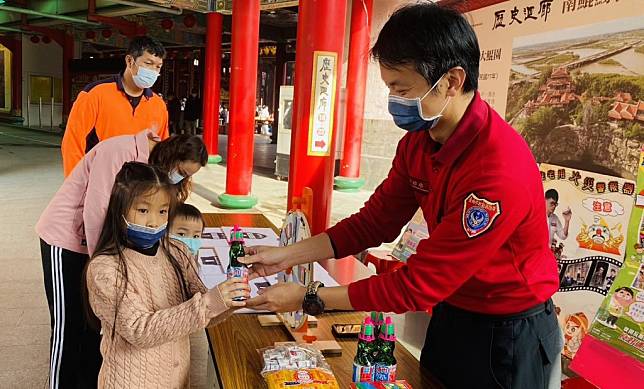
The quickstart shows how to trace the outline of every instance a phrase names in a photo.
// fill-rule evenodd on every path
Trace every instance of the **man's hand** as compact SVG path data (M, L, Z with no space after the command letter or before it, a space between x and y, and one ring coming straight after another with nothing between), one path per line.
M246 301L246 307L251 309L260 310L266 310L274 312L291 312L301 309L304 298L306 292L306 288L296 283L278 283L276 285L260 290L258 296Z
M562 215L565 222L568 223L570 222L572 216L572 212L570 208L568 207L567 209L563 211Z
M287 248L283 247L257 246L253 247L248 247L246 250L247 256L239 258L239 261L245 264L250 265L249 270L249 278L252 279L269 276L275 274L292 266L288 259L286 252Z

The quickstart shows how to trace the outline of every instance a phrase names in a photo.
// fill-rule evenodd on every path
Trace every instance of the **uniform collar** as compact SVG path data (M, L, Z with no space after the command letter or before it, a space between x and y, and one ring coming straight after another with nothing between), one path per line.
M124 88L123 81L123 73L120 73L115 76L115 80L117 85L118 90L126 94L127 96L127 93ZM149 98L153 97L154 93L151 88L144 88L143 91L143 96L147 97L145 98L147 99L151 99Z
M445 165L450 165L464 152L478 134L483 127L487 125L488 105L481 99L478 90L475 95L456 128L452 134L440 148L432 157L438 162Z
M153 140L159 142L160 138L158 136L154 131L149 129L146 129L135 135L135 143L137 151L137 156L136 161L143 162L147 163L149 158L150 152L150 148L148 140Z

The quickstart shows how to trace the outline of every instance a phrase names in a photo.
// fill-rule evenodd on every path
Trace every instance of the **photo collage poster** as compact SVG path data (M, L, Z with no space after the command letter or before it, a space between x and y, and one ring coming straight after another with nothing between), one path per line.
M635 183L632 181L549 164L541 164L540 169L543 181L546 210L544 221L548 223L549 244L557 260L560 286L553 298L564 335L564 344L563 355L572 359L579 348L583 339L590 330L590 325L602 301L613 284L622 265L626 247L626 236L629 219L634 201Z
M637 195L636 204L632 212L628 229L626 248L626 257L621 269L612 283L611 288L600 307L590 330L592 336L637 359L640 363L644 363L644 151L640 157L638 178L636 191Z

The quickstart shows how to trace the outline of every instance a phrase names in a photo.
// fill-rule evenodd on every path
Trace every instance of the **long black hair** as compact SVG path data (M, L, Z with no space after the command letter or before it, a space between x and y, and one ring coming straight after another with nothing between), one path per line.
M153 147L148 160L149 164L153 165L168 173L177 168L180 162L188 161L198 163L202 167L206 165L208 161L208 152L204 143L200 137L184 134L172 136L160 142ZM190 194L191 184L191 178L186 178L178 185L178 198L180 202L184 202Z
M125 295L128 283L128 267L124 252L127 247L133 245L128 242L127 233L127 227L124 217L133 205L137 197L162 191L166 192L170 200L169 221L173 219L173 213L177 207L177 186L171 183L166 172L154 166L138 162L126 162L117 175L111 194L107 212L94 254L87 264L82 278L83 282L83 297L85 309L88 320L93 327L100 328L100 322L91 310L87 288L86 272L89 265L93 259L99 256L115 256L118 260L118 270L114 290L117 296L111 337L114 337L117 318L119 307ZM186 301L190 296L186 274L175 255L184 256L182 263L191 263L187 253L166 236L160 240L159 250L162 250L172 266L181 291L182 301Z

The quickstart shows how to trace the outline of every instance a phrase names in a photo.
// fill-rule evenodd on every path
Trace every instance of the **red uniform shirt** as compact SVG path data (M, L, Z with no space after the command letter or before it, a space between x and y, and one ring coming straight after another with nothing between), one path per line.
M389 312L424 311L443 301L466 310L490 314L510 314L523 311L547 300L558 288L558 276L555 258L549 248L543 187L537 164L524 139L496 113L477 93L453 134L442 146L433 141L426 131L407 133L400 142L388 176L359 212L327 230L338 258L353 254L386 241L393 241L420 206L428 225L430 237L420 242L416 254L409 258L408 265L395 272L382 274L349 285L349 295L352 306L357 310L375 310Z

